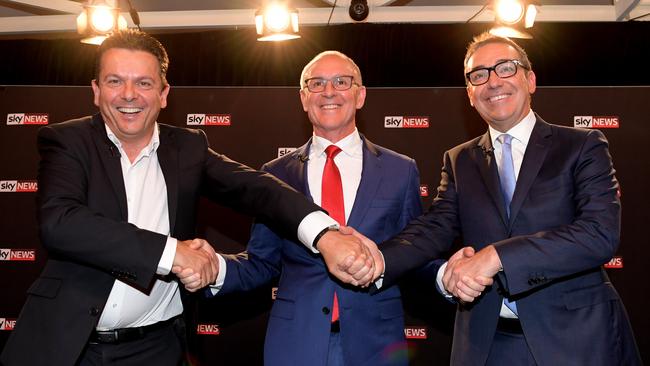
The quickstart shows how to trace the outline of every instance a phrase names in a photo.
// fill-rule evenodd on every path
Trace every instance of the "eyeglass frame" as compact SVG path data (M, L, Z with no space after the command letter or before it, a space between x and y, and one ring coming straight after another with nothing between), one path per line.
M312 77L304 80L304 84L303 89L306 88L309 92L316 93L320 93L326 90L328 81L332 85L333 89L337 91L346 91L351 89L353 85L362 86L353 80L356 78L352 75L337 75L330 78L318 77ZM350 78L350 86L345 89L338 89L332 81L338 78ZM318 91L314 91L309 88L309 81L319 79L324 81L323 89Z
M524 63L519 60L515 59L509 60L503 60L498 62L490 67L483 67L477 68L465 73L465 77L468 83L473 86L478 86L486 84L489 80L491 76L492 71L498 77L504 79L512 77L516 75L518 71L518 66L522 68L527 71L530 71L530 67L524 65ZM504 77L501 76L497 73L496 68L501 65L508 62L512 62L511 63L515 64L515 72L511 75ZM483 70L487 70L488 74L487 78L484 83L476 84L472 83L470 76L471 74Z

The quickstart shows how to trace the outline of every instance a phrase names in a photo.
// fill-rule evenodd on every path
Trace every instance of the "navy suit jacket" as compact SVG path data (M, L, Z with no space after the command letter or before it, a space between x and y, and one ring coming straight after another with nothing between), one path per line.
M41 160L39 167L37 204L42 244L48 251L48 259L40 276L29 289L27 298L13 331L3 350L1 361L5 366L58 365L62 366L75 364L98 321L115 280L120 280L146 292L151 285L168 236L140 229L128 222L127 202L118 148L108 139L103 119L98 115L46 126L38 131L38 144ZM160 145L156 151L166 185L171 236L183 240L195 238L196 205L202 194L239 211L264 217L294 233L302 219L309 213L321 209L270 175L251 169L214 152L209 146L204 132L159 124Z
M400 292L397 286L387 287L384 291L371 295L366 290L343 285L330 275L320 255L313 253L303 246L278 236L261 223L256 223L245 255L227 260L227 272L225 282L219 294L247 290L266 283L281 273L276 299L272 308L265 341L264 359L267 366L283 366L326 365L331 320L330 307L336 290L340 308L340 333L345 364L358 366L407 365L407 357L392 357L391 351L404 349L404 320ZM396 234L412 219L422 213L419 191L419 175L414 160L373 144L364 138L362 176L348 224L378 243ZM291 153L266 164L263 169L273 174L310 198L308 189L306 164L310 142Z
M383 244L382 249L386 262L385 283L389 284L408 269L422 265L428 258L437 257L447 249L454 238L460 236L465 244L473 246L477 251L490 244L494 244L503 266L495 284L473 303L466 306L460 305L457 313L451 361L453 365L484 365L495 333L503 296L508 295L517 302L519 316L526 340L538 365L640 365L639 356L628 319L621 300L602 267L616 252L619 242L620 220L620 202L617 194L618 186L606 140L600 131L569 128L548 124L536 115L537 119L526 150L511 205L511 218L507 218L489 133L451 149L445 155L438 194L428 212L410 225L397 237Z

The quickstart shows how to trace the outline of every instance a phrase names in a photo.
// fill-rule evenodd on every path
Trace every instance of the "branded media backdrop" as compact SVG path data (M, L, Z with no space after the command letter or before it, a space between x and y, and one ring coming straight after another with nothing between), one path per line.
M648 290L644 259L649 255L645 227L650 220L647 190L650 185L650 174L643 150L650 138L646 114L650 92L650 87L608 87L558 88L542 87L534 95L533 108L547 121L563 125L600 126L609 140L622 190L623 212L623 229L620 249L609 265L608 272L626 303L644 358L648 359L650 328L644 297ZM34 137L40 124L61 122L74 117L95 113L90 87L38 87L0 86L0 211L2 215L0 222L0 295L0 348L4 345L24 301L26 290L39 273L47 256L39 242L35 211L35 184L38 160ZM172 89L168 108L162 112L159 121L180 126L204 129L214 150L255 167L304 143L311 134L310 125L300 105L297 89L284 87L254 88L212 88L189 87ZM372 141L415 158L420 170L424 206L428 207L437 187L443 151L486 131L484 123L468 103L464 88L369 88L366 107L358 113L358 128ZM196 365L261 365L264 333L274 291L270 285L252 293L196 302L193 306L196 333L191 342ZM437 296L432 285L408 282L403 285L410 355L413 365L446 365L449 359L454 307ZM251 219L203 200L200 206L199 232L219 251L233 253L245 249Z

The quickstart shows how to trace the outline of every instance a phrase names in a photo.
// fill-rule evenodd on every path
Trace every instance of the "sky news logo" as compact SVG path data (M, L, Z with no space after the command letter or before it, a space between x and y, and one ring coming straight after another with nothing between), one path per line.
M46 113L12 113L7 115L7 125L45 125L49 123L49 115Z
M415 116L411 117L405 116L385 116L384 123L384 128L429 128L429 117L421 116Z
M3 331L11 331L15 328L16 320L17 319L4 318L0 318L0 330Z
M187 125L196 126L196 125L215 126L231 126L231 114L187 114Z
M26 180L22 181L14 180L2 180L0 183L0 192L37 192L37 181L33 180Z
M0 249L0 261L35 261L35 250L31 249L27 250L28 249Z
M296 150L298 148L292 147L279 147L278 150L278 158L288 154Z
M427 339L427 328L425 327L407 326L404 330L405 335L406 339Z
M618 269L623 268L623 257L621 256L614 256L609 262L604 264L604 268L613 268Z
M202 335L219 335L220 333L219 325L215 324L198 324L197 327L197 334Z
M429 192L428 185L424 184L423 184L421 185L420 186L420 196L423 197L427 197L429 196Z
M620 128L620 122L618 116L574 116L574 127L581 128L595 128L599 129L604 128Z

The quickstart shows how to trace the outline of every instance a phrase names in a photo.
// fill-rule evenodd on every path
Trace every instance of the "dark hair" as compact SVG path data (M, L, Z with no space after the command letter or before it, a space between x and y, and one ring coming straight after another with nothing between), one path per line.
M111 49L116 48L143 51L152 54L158 61L161 80L164 87L168 85L166 75L169 65L169 59L166 50L160 42L151 36L144 32L133 29L127 29L113 33L98 47L95 63L95 79L98 80L101 66L101 60L104 53Z
M487 44L496 43L501 43L509 45L513 47L518 53L520 57L520 60L525 68L532 71L532 65L524 49L512 40L508 38L504 37L496 36L488 32L483 33L474 37L472 41L468 44L467 50L464 61L464 69L466 69L469 60L476 51L483 46ZM463 71L466 72L467 70Z

